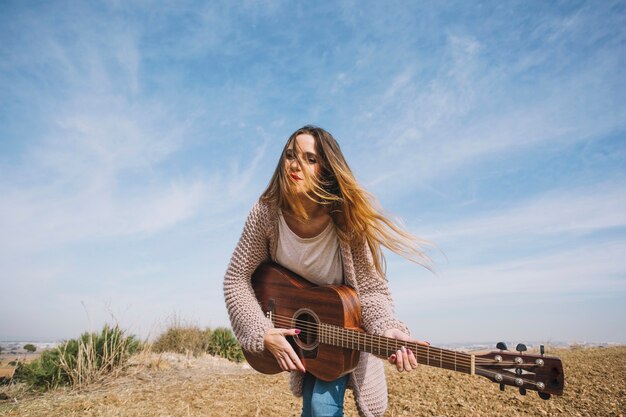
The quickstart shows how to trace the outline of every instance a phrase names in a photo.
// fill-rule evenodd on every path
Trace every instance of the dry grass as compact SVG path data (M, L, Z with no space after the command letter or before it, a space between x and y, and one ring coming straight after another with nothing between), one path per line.
M258 374L247 367L209 356L165 354L159 355L144 352L143 356L133 357L134 363L124 374L80 390L59 389L42 395L31 396L18 386L0 388L11 399L0 402L0 415L15 417L40 416L143 416L299 416L301 401L291 396L288 389L288 376L284 374L269 376ZM415 372L401 375L388 366L389 396L389 408L385 416L622 416L626 415L626 347L575 349L549 352L562 357L566 379L565 395L546 401L540 400L533 391L522 397L513 388L501 393L496 385L482 378L463 375L422 366ZM357 415L351 394L347 393L346 417Z
M72 355L69 342L60 347L59 365L61 370L67 374L73 386L79 388L101 380L111 372L116 376L122 370L132 343L137 343L131 338L127 337L121 329L117 326L110 328L106 325L100 335L92 333L77 339L74 348L78 350ZM101 349L96 345L101 344Z

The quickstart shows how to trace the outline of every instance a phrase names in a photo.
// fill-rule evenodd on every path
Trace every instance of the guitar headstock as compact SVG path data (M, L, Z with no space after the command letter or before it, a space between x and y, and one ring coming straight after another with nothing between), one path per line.
M506 384L520 389L520 394L525 395L527 390L536 390L542 399L549 399L551 394L562 395L564 386L564 375L561 361L558 357L544 356L543 344L540 349L540 354L526 354L527 349L525 345L518 344L515 352L509 351L504 343L500 342L496 347L501 350L475 356L475 373L500 384L500 389L504 391Z

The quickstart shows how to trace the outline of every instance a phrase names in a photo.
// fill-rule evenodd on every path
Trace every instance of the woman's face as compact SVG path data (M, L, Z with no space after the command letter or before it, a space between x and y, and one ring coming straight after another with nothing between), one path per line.
M303 170L305 170L309 176L315 178L319 171L319 157L315 148L315 139L309 134L301 134L295 137L295 146L290 146L286 151L284 163L286 172L288 177L295 185L300 192L306 192L307 188L304 178Z

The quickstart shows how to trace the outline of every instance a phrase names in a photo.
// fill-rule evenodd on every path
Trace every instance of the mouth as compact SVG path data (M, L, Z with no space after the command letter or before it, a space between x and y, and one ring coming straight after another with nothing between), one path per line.
M292 173L291 175L290 173L291 178L295 180L296 181L300 181L303 179L301 178L296 175Z

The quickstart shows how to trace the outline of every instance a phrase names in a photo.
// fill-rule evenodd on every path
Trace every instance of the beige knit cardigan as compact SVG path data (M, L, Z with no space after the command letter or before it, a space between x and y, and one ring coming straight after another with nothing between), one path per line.
M258 353L264 349L263 341L266 330L274 326L265 316L256 300L251 284L251 275L263 261L275 260L278 237L278 210L259 200L251 210L248 216L241 236L229 264L224 281L224 293L226 305L235 335L245 350ZM408 328L394 317L393 305L386 279L380 276L374 267L371 251L365 241L360 244L348 244L340 241L340 245L345 283L355 289L359 297L362 310L362 325L367 333L381 336L385 330L392 328L399 329L408 334ZM358 366L351 374L348 386L353 391L360 416L365 417L382 416L387 406L387 389L382 359L366 353L361 353ZM303 373L294 371L291 375L290 386L295 396L302 396Z

